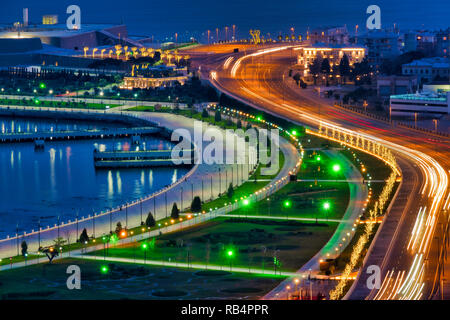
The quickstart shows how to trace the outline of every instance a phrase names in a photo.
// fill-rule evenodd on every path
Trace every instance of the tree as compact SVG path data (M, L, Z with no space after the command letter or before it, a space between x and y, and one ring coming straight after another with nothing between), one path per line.
M208 118L209 115L205 107L202 112L202 118Z
M222 120L220 111L218 109L215 113L215 117L214 118L215 122L220 122Z
M121 221L117 222L115 232L116 234L120 234L120 233L123 228L121 222L119 222Z
M63 246L64 244L65 246L66 241L67 240L65 240L61 237L56 238L54 241L53 239L54 243L54 246L57 248L59 248Z
M227 191L227 196L229 199L233 199L232 198L234 194L234 191L232 183L230 183L228 188Z
M353 72L352 74L354 78L359 77L367 77L371 71L371 70L367 57L366 57L359 63L355 63L354 65Z
M345 53L340 61L339 68L339 69L340 76L342 77L344 84L346 79L346 78L350 73L350 66L348 57Z
M293 77L293 78L295 81L298 86L301 79L301 77L300 73L296 73Z
M199 196L195 196L191 204L191 208L192 212L197 212L195 213L201 212L202 208L202 204L201 200Z
M320 68L321 73L325 74L329 74L330 72L330 68L331 70L330 64L328 58L327 58L323 59L323 60L321 64L321 70Z
M24 241L26 240L22 241L21 246L21 250L22 256L26 256L27 254L28 246L26 241Z
M171 218L176 219L180 218L179 217L179 212L180 212L178 208L176 203L174 201L171 213Z
M316 84L316 80L321 71L322 61L320 58L315 58L309 67L310 74L313 76L314 80L314 84Z
M85 227L80 235L79 240L80 243L84 244L89 241L89 236L88 236L86 228Z
M147 227L152 227L156 225L155 219L154 218L151 212L149 212L146 219L145 223Z

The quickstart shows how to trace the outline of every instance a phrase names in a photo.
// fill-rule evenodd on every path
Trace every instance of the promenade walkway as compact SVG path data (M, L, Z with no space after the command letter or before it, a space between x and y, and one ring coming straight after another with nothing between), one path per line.
M70 243L75 242L83 228L87 229L89 235L98 236L108 233L115 228L116 223L120 221L123 226L137 226L146 218L148 211L152 212L156 219L160 219L170 216L170 209L175 201L178 207L185 209L189 207L193 197L198 196L205 200L216 198L220 193L224 193L230 182L234 185L238 185L248 180L249 172L253 169L250 165L210 164L198 164L184 177L172 183L168 181L167 187L138 201L115 208L107 212L103 212L74 221L69 221L58 226L48 227L39 231L21 234L16 237L0 240L0 258L7 258L18 254L20 242L24 240L28 243L29 253L36 252L39 246L47 246L53 244L54 239L61 237ZM285 164L268 189L258 195L258 199L262 199L279 189L287 182L289 172L298 168L299 155L295 147L284 139L280 137L280 148L285 156ZM173 114L155 113L141 113L120 111L124 114L145 119L169 129L185 128L193 135L195 120ZM225 213L238 208L236 204L227 208L220 208L212 213L208 213L200 218L204 221L215 214ZM224 152L234 152L234 150L226 150L231 147L224 142ZM188 221L177 224L177 228L184 228ZM205 123L203 125L205 129L211 126ZM4 265L0 270L8 269ZM196 221L197 217L188 222ZM90 109L90 113L96 112ZM146 234L150 237L154 235Z
M167 186L153 194L136 201L114 208L106 212L102 212L87 216L74 221L67 221L59 225L49 226L40 230L33 230L5 239L0 240L0 258L5 258L17 255L21 241L26 241L30 252L37 251L38 247L51 245L56 238L61 237L69 243L75 242L82 230L86 228L89 236L97 236L108 233L115 229L116 224L120 221L122 225L132 227L140 225L145 219L150 210L157 220L170 216L170 212L173 202L177 203L178 208L185 209L189 207L193 198L198 196L205 200L214 198L225 191L230 183L236 186L246 181L249 176L249 172L253 170L252 165L228 164L197 164L183 177L174 177L174 180L167 181ZM185 117L172 114L154 113L133 113L122 110L120 114L137 117L155 123L169 130L184 128L188 130L192 137L194 132L194 120ZM234 147L223 143L224 149L224 154L227 152L231 153L235 152ZM55 112L66 112L69 110L62 108ZM205 123L203 125L205 129L212 126ZM89 110L90 114L102 111ZM80 110L73 113L87 113Z

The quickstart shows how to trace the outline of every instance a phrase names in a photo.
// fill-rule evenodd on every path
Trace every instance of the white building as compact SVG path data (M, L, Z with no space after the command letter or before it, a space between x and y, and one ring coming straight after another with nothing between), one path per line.
M354 63L359 63L364 59L366 50L364 47L357 46L337 45L329 45L322 43L318 43L307 47L302 47L294 49L294 50L298 51L297 62L306 71L305 74L306 76L310 64L317 58L322 59L328 59L330 64L331 70L339 66L340 62L344 55L344 54L348 57L350 66L353 66Z
M390 96L390 112L392 116L413 116L416 114L423 114L435 117L440 117L447 114L450 114L450 92L439 93L429 92L422 92L422 93L398 95L394 95Z

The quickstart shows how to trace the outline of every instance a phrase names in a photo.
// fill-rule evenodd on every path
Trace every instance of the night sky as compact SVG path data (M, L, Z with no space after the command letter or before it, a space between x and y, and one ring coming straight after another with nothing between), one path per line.
M180 39L194 36L202 41L202 35L209 29L215 38L215 28L220 28L222 33L220 38L224 38L223 28L235 24L238 35L247 37L249 28L258 28L265 34L269 33L273 36L281 33L286 34L292 26L299 32L305 31L308 26L312 28L323 25L340 25L347 24L349 30L353 30L355 24L359 24L361 30L365 29L366 12L367 5L374 4L380 5L382 12L382 25L389 28L396 22L402 29L421 28L447 28L450 24L450 1L446 0L396 0L350 0L346 1L330 0L315 1L307 0L281 0L275 1L257 0L229 0L225 1L209 0L172 0L168 1L140 0L129 1L103 0L76 0L50 1L22 0L14 1L8 0L1 3L0 23L8 23L21 20L23 7L29 7L29 20L39 23L43 14L58 14L60 22L65 22L67 15L65 11L68 5L77 3L82 9L82 23L122 23L128 24L130 35L154 35L155 39L167 40L177 31Z

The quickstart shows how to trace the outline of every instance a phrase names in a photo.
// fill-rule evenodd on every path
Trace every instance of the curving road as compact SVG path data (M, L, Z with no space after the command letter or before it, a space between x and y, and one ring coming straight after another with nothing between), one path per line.
M421 299L430 298L435 288L437 257L442 239L441 225L447 224L444 209L449 209L448 176L450 165L450 139L413 131L396 126L390 123L363 117L359 114L336 107L306 91L294 87L287 74L290 65L295 62L295 51L288 46L274 47L247 47L245 53L233 53L217 45L197 50L193 55L193 66L201 66L200 71L204 79L208 79L217 89L256 108L307 126L314 130L321 125L332 126L348 132L356 132L370 140L377 141L390 148L395 154L402 173L403 180L396 198L389 209L388 215L378 232L350 294L346 298L353 299ZM369 290L366 285L366 268L372 264L380 266L384 286L380 289Z

